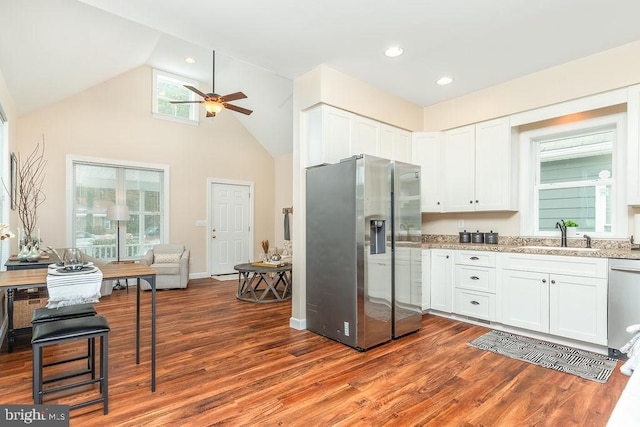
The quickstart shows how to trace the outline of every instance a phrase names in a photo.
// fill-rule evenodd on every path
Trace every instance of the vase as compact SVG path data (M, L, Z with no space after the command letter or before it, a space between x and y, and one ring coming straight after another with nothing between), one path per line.
M26 260L29 262L35 262L39 261L41 257L40 252L37 246L33 245L30 250L27 256Z
M17 255L17 258L19 262L26 262L30 252L30 248L26 245L23 245L21 249Z
M566 236L569 237L576 237L577 235L577 227L566 227Z

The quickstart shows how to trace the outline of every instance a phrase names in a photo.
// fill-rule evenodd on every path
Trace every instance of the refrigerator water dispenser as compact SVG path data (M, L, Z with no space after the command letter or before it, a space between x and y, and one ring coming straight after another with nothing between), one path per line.
M370 254L384 254L386 250L386 220L370 220Z

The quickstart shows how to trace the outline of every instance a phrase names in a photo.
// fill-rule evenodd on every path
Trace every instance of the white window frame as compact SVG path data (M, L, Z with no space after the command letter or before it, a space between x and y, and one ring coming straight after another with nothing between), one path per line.
M162 220L163 233L161 233L165 244L170 234L170 178L169 173L170 169L169 165L126 161L113 159L80 156L69 153L66 157L66 229L67 231L66 242L67 247L72 247L75 241L73 231L73 225L74 217L73 206L75 194L74 173L74 163L90 163L102 166L121 167L139 169L145 169L163 171L163 192L164 198L162 206L163 212L163 222Z
M612 165L613 171L612 178L600 182L604 184L612 184L612 222L611 232L588 232L589 236L603 238L626 238L628 226L626 203L626 147L627 143L626 130L626 113L620 113L536 129L520 133L520 184L520 217L521 221L520 232L521 236L544 237L558 237L558 231L538 231L538 211L537 176L539 172L539 160L537 156L537 140L557 134L569 132L577 132L583 129L611 126L615 127L616 136L612 152Z
M162 78L175 81L178 85L183 85L187 84L199 89L199 82L187 78L162 71L161 70L153 69L152 114L154 118L176 122L196 126L199 124L200 108L200 104L194 103L191 110L189 119L184 118L158 112L157 83L159 78ZM191 91L190 92L190 100L194 101L198 101L199 99L198 95Z

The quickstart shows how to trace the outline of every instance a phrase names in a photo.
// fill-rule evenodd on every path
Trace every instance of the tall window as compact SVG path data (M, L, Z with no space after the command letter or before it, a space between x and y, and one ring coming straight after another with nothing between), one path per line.
M86 253L97 258L115 259L117 255L116 248L118 225L107 218L107 208L114 204L125 205L129 207L130 219L120 224L120 259L140 257L155 244L161 242L167 233L165 229L165 170L151 169L73 161L73 185L74 189L73 208L73 222L72 227L75 246L80 248Z
M532 204L522 208L532 210L532 234L541 236L558 234L555 224L561 220L571 220L579 224L578 228L579 232L602 237L616 237L623 233L625 217L624 185L621 178L624 147L624 114L618 114L566 124L547 127L528 132L528 142L531 154L528 167L531 173L531 184Z
M198 95L183 86L188 85L198 88L198 82L158 70L153 70L153 109L154 117L196 125L198 124L199 103L190 103L172 104L171 101L199 101Z

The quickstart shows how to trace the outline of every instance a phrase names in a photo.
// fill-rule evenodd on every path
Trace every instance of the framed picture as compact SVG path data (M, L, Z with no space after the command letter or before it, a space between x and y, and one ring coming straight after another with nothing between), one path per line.
M10 160L10 195L11 209L14 210L17 208L17 159L15 153L11 153Z

